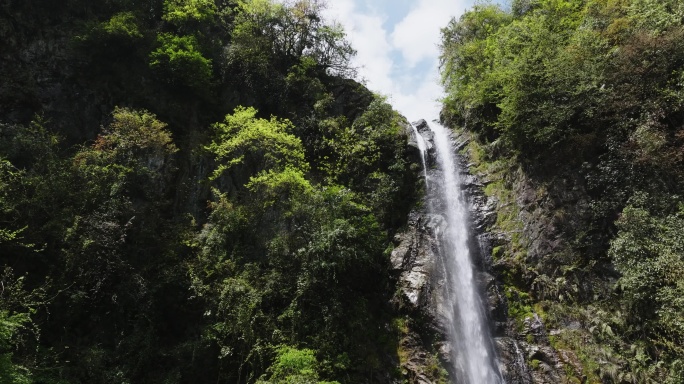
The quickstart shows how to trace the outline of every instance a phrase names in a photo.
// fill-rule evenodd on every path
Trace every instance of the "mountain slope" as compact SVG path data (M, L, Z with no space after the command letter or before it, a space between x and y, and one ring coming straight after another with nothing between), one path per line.
M509 317L517 320L520 337L533 344L550 345L562 358L563 374L569 381L608 382L681 382L682 345L681 267L684 260L684 242L680 235L683 191L682 154L684 46L682 42L684 8L676 1L543 0L539 1L514 1L509 11L493 5L479 5L443 29L442 54L442 77L447 92L442 119L450 125L460 127L472 138L466 150L473 163L472 171L486 181L485 193L498 201L498 219L491 229L503 239L494 250L495 267L506 288ZM548 330L548 340L535 340L528 323L538 315ZM529 354L527 363L540 373L551 363L543 354Z
M340 27L322 21L319 1L300 1L283 5L270 1L111 0L99 2L74 0L41 2L7 1L0 5L0 75L0 259L4 267L0 297L0 381L16 383L205 382L389 382L398 378L397 329L389 299L394 292L387 251L394 232L402 226L416 197L416 166L407 148L406 121L381 98L353 80L348 60L353 53Z

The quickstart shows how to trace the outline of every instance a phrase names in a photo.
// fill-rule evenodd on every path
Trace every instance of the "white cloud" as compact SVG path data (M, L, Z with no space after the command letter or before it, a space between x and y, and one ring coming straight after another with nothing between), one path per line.
M438 118L439 107L436 100L442 96L442 90L438 82L438 44L440 40L440 28L445 26L451 17L460 15L465 8L465 0L420 0L397 24L386 26L393 31L389 31L382 26L389 20L389 15L394 11L392 2L373 3L373 6L363 6L362 0L337 0L329 2L326 17L344 24L349 40L357 51L357 55L351 64L359 67L359 78L366 81L367 86L372 90L387 96L393 107L412 121L422 118L429 120Z
M390 56L392 48L387 38L388 34L383 27L383 18L380 14L360 13L353 0L338 0L329 4L325 17L339 22L344 25L347 36L358 53L351 64L359 68L359 77L368 81L368 85L374 90L384 93L388 89L392 87L391 75L393 64Z
M465 8L465 1L443 0L420 0L417 6L412 9L395 27L391 35L393 47L401 51L403 57L409 67L413 67L422 60L437 60L439 54L438 47L440 40L440 29L446 26L451 17L462 13Z
M436 99L440 97L442 92L441 86L435 81L423 81L409 92L395 93L391 99L391 104L411 121L415 121L419 119L423 119L430 121L439 117L439 111L440 107Z

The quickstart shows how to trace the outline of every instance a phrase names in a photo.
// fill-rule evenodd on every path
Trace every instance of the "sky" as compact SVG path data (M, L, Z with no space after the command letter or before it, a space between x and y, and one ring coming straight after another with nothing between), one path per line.
M358 52L352 63L359 71L357 80L364 82L369 89L387 97L390 104L412 122L421 119L429 120L438 119L439 107L438 100L444 95L439 82L438 66L440 35L440 29L446 26L452 17L458 17L467 9L473 5L473 0L329 0L324 14L327 19L341 23L344 27L349 41Z

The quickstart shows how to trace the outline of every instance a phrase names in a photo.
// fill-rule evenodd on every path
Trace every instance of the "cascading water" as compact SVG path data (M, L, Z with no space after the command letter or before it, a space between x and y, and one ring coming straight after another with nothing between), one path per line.
M427 167L426 163L427 155L427 145L424 138L419 133L415 125L411 124L417 143L421 156L421 160L423 168L426 186L428 186Z
M468 216L466 202L461 187L450 135L447 129L436 123L432 125L437 163L442 172L441 180L435 180L435 184L428 194L428 205L433 214L440 215L445 218L447 224L444 233L440 234L440 247L441 261L447 285L444 290L446 307L445 313L448 323L448 338L452 345L452 360L454 364L454 370L457 376L453 383L484 384L504 382L496 365L491 340L486 323L486 318L475 279L468 241ZM420 151L424 151L425 143L421 146L422 137L414 126Z

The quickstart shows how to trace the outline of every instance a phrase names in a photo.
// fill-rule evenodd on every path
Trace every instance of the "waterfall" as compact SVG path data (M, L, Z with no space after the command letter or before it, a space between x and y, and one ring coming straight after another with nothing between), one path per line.
M492 341L487 326L485 310L481 300L478 286L474 274L474 268L469 247L468 218L467 204L463 193L450 134L446 128L436 123L432 126L438 168L441 170L441 177L434 179L434 185L428 192L428 206L432 213L444 217L447 223L443 233L439 234L441 263L446 282L444 291L445 313L447 320L447 337L452 346L452 360L456 377L453 383L484 384L499 384L504 382L496 365ZM422 136L418 133L419 148Z
M427 168L426 162L427 156L427 145L422 135L418 131L415 125L411 124L417 143L421 156L421 160L424 173L424 177L426 185L426 187L429 187L428 183Z

